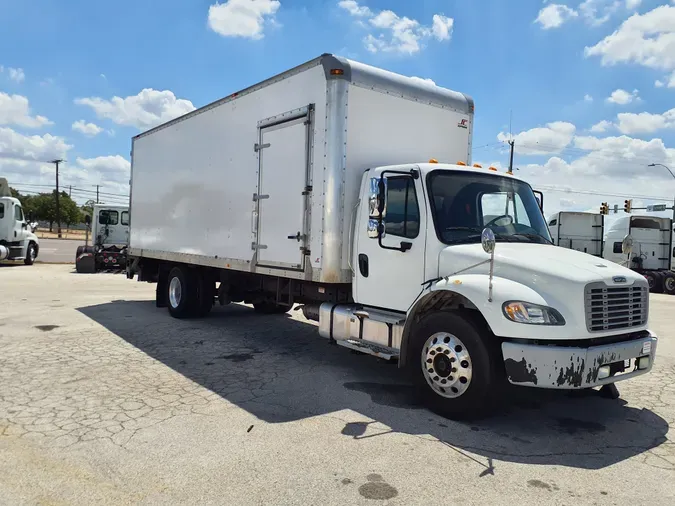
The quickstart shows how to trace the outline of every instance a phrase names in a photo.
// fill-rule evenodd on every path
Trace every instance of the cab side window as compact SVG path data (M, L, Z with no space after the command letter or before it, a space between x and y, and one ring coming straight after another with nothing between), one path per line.
M18 221L22 222L24 221L24 217L22 209L19 205L16 205L15 208L15 220Z
M0 203L0 219L4 218L5 211L4 204L5 203Z
M103 210L99 214L99 224L106 225L118 225L119 216L117 211Z
M410 177L395 177L387 179L386 214L384 218L385 234L407 238L414 238L419 235L420 225L420 213L415 189L414 180Z
M127 211L123 211L121 214L121 224L125 226L129 225L129 212Z

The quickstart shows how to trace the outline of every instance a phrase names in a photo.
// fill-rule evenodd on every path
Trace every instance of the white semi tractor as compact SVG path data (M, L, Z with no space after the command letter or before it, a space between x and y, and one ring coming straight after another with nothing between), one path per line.
M102 270L117 270L126 268L126 256L129 237L129 224L130 218L128 206L101 204L94 204L92 211L92 217L86 216L87 228L91 227L92 245L78 246L76 253L76 271L80 273L93 273Z
M432 409L455 418L483 411L504 381L537 388L578 389L606 386L607 393L616 394L615 382L649 372L654 361L657 338L648 328L648 284L642 276L620 265L582 253L554 247L538 201L529 184L509 174L471 166L474 102L469 96L328 54L132 138L131 214L128 277L157 284L155 303L177 318L206 316L216 301L251 303L259 313L286 312L299 303L306 317L318 321L318 335L341 346L394 361L410 374Z
M549 226L556 245L567 248L583 251L625 266L642 275L647 281L651 292L675 294L675 274L672 270L675 253L673 246L673 224L670 218L648 215L627 215L616 218L609 227L605 227L604 215L598 213L576 212L559 212L549 218ZM625 237L630 237L632 245L629 257L622 249Z
M39 253L39 241L26 219L20 201L12 197L6 178L0 178L0 260L22 261L27 265L33 265Z

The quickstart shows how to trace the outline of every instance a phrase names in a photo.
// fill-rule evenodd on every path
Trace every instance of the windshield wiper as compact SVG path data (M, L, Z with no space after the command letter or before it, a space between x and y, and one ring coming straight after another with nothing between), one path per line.
M465 231L482 232L483 229L481 227L461 226L450 226L452 227L447 227L446 226L445 231Z
M515 233L510 235L513 235L511 236L522 237L534 240L541 243L552 244L552 242L540 235L531 233Z

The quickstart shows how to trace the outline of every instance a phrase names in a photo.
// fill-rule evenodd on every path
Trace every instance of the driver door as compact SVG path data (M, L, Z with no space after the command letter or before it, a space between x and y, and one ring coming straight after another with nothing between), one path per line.
M21 241L22 245L26 239L28 234L28 229L22 208L18 203L14 207L14 241Z
M384 235L380 240L377 236L376 229L377 221L371 218L368 202L363 202L364 198L368 200L371 186L376 191L379 174L369 174L364 179L361 195L362 201L355 229L355 240L352 265L355 272L354 281L354 301L365 305L402 312L406 312L420 292L424 281L427 219L425 200L421 178L414 179L411 175L393 175L386 178L386 208L383 219Z

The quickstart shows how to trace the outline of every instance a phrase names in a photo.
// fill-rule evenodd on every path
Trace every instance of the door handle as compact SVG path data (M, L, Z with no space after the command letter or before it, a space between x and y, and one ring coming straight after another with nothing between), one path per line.
M290 240L297 240L299 243L302 239L303 237L300 232L296 232L298 233L295 235L290 235L286 237Z

